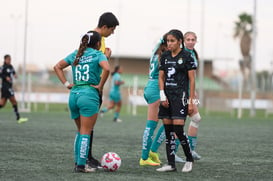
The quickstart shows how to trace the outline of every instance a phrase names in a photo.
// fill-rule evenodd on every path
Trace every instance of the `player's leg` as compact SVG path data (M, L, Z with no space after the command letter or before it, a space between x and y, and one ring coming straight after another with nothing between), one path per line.
M6 89L5 90L2 86L1 90L1 94L0 105L0 109L4 107L7 101L8 97Z
M186 162L182 170L182 172L188 172L192 170L192 166L193 160L189 144L188 139L185 133L184 132L184 127L185 121L181 119L175 119L174 122L174 131L180 141L180 143L183 149L184 153L186 157Z
M82 115L80 117L80 135L78 147L78 152L77 165L76 172L91 172L95 171L95 169L86 167L86 163L88 155L89 149L90 135L90 131L93 129L96 122L97 116L97 114L95 114L89 117L86 117Z
M21 119L20 114L18 110L17 102L14 95L13 90L11 93L11 97L10 95L9 99L13 107L14 112L16 116L16 119L18 123L23 123L29 120L26 118L22 118Z
M4 107L7 101L7 98L2 97L0 101L0 109Z
M77 129L75 136L74 143L74 155L75 169L77 165L78 153L79 155L78 149L80 134L80 129L81 125L80 118L79 116L78 118L74 119Z
M113 100L110 100L108 107L106 107L102 108L100 112L101 114L105 113L114 108L115 104Z
M174 171L176 170L175 161L175 135L174 131L173 120L164 118L163 121L165 130L166 140L166 152L167 156L168 164L163 166L163 167L156 169L157 171L162 172L167 172Z
M140 161L140 165L147 165L156 166L160 165L160 161L157 157L157 162L156 162L149 157L149 154L152 143L152 139L154 131L155 130L158 123L158 109L160 102L158 99L157 101L152 103L148 105L148 114L146 124L143 135L142 148L142 155Z
M121 118L120 120L119 117L122 105L122 101L120 100L116 102L115 105L116 106L115 110L114 117L113 121L116 122L122 122Z
M199 125L199 124L201 121L201 117L199 113L197 105L194 105L194 112L190 115L189 116L191 121L189 125L188 132L188 137L190 145L192 152L193 158L196 160L202 159L200 155L196 153L195 149L197 144L197 136Z
M161 162L159 158L158 150L160 146L165 140L166 139L164 125L163 123L158 130L156 135L154 139L153 140L151 147L151 151L150 151L149 155L154 162L161 163Z

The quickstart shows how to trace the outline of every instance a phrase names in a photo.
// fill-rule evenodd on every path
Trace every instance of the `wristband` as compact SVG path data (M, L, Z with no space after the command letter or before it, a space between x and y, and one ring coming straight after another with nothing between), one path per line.
M160 101L166 101L167 100L166 96L164 92L164 90L160 90Z
M70 84L67 80L64 84L67 88Z

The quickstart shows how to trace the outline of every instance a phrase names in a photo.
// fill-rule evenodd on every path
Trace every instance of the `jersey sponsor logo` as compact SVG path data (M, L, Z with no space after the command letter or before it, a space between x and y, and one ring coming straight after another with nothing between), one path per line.
M80 64L92 62L93 60L93 56L92 55L90 56L83 56L81 57L79 62Z
M170 67L169 66L167 75L170 79L171 76L175 74L175 72L176 72L174 67Z
M80 158L86 158L87 155L86 152L88 145L88 139L86 138L82 138L80 150Z
M177 86L177 83L169 83L167 81L165 85L168 86Z

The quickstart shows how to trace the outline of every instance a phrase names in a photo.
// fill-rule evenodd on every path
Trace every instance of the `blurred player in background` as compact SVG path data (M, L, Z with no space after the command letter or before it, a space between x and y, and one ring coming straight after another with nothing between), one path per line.
M112 74L112 78L111 87L109 95L109 98L110 102L108 107L106 108L104 108L100 111L101 115L105 113L114 108L115 108L114 118L113 121L116 122L122 122L121 118L120 120L119 117L119 116L122 104L122 97L120 91L120 87L123 83L124 85L124 81L122 81L121 77L122 69L121 67L117 65L117 67L116 65Z
M4 58L4 63L2 67L0 67L0 76L2 80L1 94L0 107L0 108L4 107L8 99L10 101L13 107L15 115L16 115L16 119L18 123L22 123L28 121L28 119L26 118L21 118L19 113L16 99L14 94L13 85L13 79L18 77L17 76L16 73L12 65L11 64L11 56L9 55L5 55Z
M112 53L110 48L107 48L105 44L105 38L109 37L112 33L113 35L116 28L119 24L119 22L115 15L113 13L109 12L104 12L99 18L98 24L94 31L98 32L101 36L101 43L100 52L101 50L110 61L111 53ZM93 157L92 153L92 149L90 149L90 150L87 162L88 163L90 167L97 168L101 168L101 165L99 161ZM93 138L94 130L91 130L90 136L91 138L89 147L92 148L93 140L92 141ZM100 95L100 107L102 103L102 96L103 92L101 92Z
M189 114L189 117L191 121L189 125L188 132L188 137L190 145L192 151L192 155L195 160L197 160L201 159L201 157L195 150L195 148L197 144L197 135L199 124L201 120L201 117L198 110L197 104L193 104L193 112ZM197 37L195 33L193 32L188 32L184 34L185 50L191 53L192 58L193 58L196 65L197 67L198 65L198 54L194 48L195 45L197 41ZM195 99L197 98L197 94L195 91Z
M184 46L184 41L182 32L178 30L172 30L167 33L167 47L169 51L164 52L161 57L160 61L159 74L159 78L160 98L161 104L159 108L159 112L158 117L163 120L164 125L165 129L166 141L166 149L168 164L162 167L157 169L157 171L162 172L168 172L176 170L175 161L175 135L177 136L183 149L184 153L186 157L186 162L182 168L182 172L190 172L192 169L193 160L190 148L187 137L184 132L184 127L187 114L191 114L193 111L193 107L192 100L194 99L195 85L195 73L196 65L194 61L189 52L185 51Z
M159 166L161 162L159 159L158 154L152 151L151 150L151 146L152 146L154 130L156 129L158 122L158 114L160 102L159 88L158 79L159 70L158 67L160 58L162 54L166 49L166 38L164 35L159 41L155 47L153 51L152 56L150 59L149 76L149 80L144 90L144 97L146 101L148 104L147 117L146 126L144 130L143 136L142 147L142 155L139 164L142 166L148 165L153 166ZM156 137L154 141L160 139L160 136L163 132L163 136L161 136L161 142L166 139L165 138L164 127L162 127L158 132L159 137Z
M91 31L82 37L79 49L75 51L59 62L54 67L55 72L62 83L69 89L70 89L69 106L71 114L71 118L74 119L77 127L77 131L74 144L75 172L93 172L97 169L89 167L86 163L90 148L89 145L91 138L90 137L90 133L94 128L96 122L100 104L100 94L103 90L104 85L109 75L109 66L107 58L99 49L101 44L101 36L95 31ZM72 66L73 80L73 84L69 83L66 78L63 71L68 66Z

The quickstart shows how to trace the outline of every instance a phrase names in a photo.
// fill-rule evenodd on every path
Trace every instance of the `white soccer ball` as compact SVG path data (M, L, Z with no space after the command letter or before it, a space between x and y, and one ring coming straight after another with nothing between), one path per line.
M121 165L121 159L118 154L117 154L113 152L107 152L109 153L105 153L102 157L101 160L101 164L103 168L107 171L109 171L113 172L118 170Z

